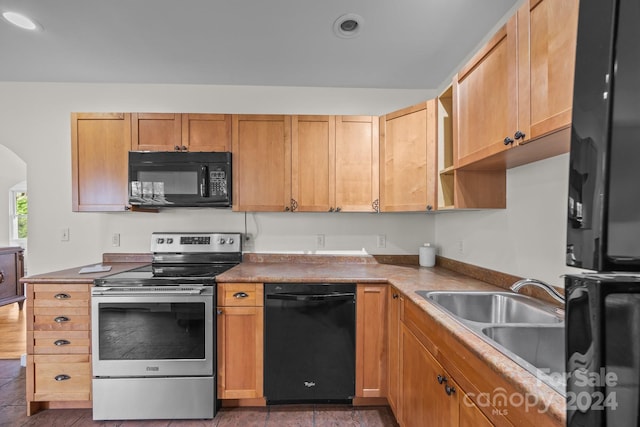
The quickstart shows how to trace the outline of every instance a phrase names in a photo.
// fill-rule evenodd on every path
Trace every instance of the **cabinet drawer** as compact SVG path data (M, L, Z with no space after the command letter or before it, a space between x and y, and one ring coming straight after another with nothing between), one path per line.
M87 308L80 308L87 314L82 314L70 313L68 309L51 308L52 313L39 313L38 310L33 310L35 311L33 319L33 331L90 331L91 319Z
M33 307L88 307L90 300L90 285L86 284L77 285L73 284L53 285L37 284L33 286Z
M71 331L64 330L60 331L33 331L34 354L90 354L91 339L89 331Z
M223 284L218 284L218 306L263 306L263 283L225 283Z
M34 356L34 400L39 401L91 400L91 364L89 355L78 355L76 356Z

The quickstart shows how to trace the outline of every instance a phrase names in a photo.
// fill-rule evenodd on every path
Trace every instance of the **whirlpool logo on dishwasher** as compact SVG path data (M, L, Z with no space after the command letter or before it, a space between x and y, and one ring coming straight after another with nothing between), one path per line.
M309 381L305 381L304 383L305 387L310 388L315 386L316 384L315 382Z

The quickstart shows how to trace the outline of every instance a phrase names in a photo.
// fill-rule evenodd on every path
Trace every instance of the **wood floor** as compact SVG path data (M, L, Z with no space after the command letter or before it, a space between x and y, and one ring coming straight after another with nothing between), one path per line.
M0 307L0 359L19 359L21 355L26 353L26 307L19 311L18 303L14 303Z

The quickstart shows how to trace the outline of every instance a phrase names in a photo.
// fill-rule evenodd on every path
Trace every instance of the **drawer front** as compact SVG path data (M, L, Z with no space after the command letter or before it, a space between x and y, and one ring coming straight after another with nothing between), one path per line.
M218 284L218 306L263 306L263 284L259 283L226 283L222 284Z
M34 397L36 401L90 400L91 396L91 370L90 355L72 357L66 356L34 356Z
M33 331L34 354L90 354L91 339L89 331Z
M80 284L80 285L63 284L49 285L37 284L33 286L33 308L44 307L89 307L90 303L90 289L89 285Z
M91 319L88 311L88 307L82 307L78 309L82 314L73 313L68 309L53 308L45 309L35 309L33 320L33 331L90 331Z

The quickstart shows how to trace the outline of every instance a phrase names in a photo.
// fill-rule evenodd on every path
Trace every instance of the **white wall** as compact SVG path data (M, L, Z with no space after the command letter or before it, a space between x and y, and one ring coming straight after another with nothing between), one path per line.
M13 152L6 147L0 145L0 246L11 246L10 237L10 217L9 192L12 187L21 182L26 180L27 175L25 162Z
M502 210L466 211L439 214L436 218L436 241L442 256L518 276L537 278L558 286L563 286L562 274L579 271L565 266L566 227L569 155L565 154L509 170L507 174L507 208Z
M351 114L380 115L434 97L433 91L231 86L168 85L63 84L41 83L0 83L0 143L17 153L26 163L29 188L29 253L27 265L31 275L100 261L102 252L148 252L150 232L155 231L207 230L212 231L244 231L245 215L228 211L187 209L167 210L156 214L134 213L71 213L71 179L70 112L130 111L149 112L199 112L299 114ZM325 250L352 251L364 249L371 253L398 254L415 254L419 245L434 238L433 217L425 214L308 214L247 214L247 230L256 236L253 249L260 251L316 251L316 234L325 234ZM111 233L121 233L121 246L117 248L111 246ZM377 248L376 234L386 234L387 248ZM70 241L60 242L60 229L69 227Z

